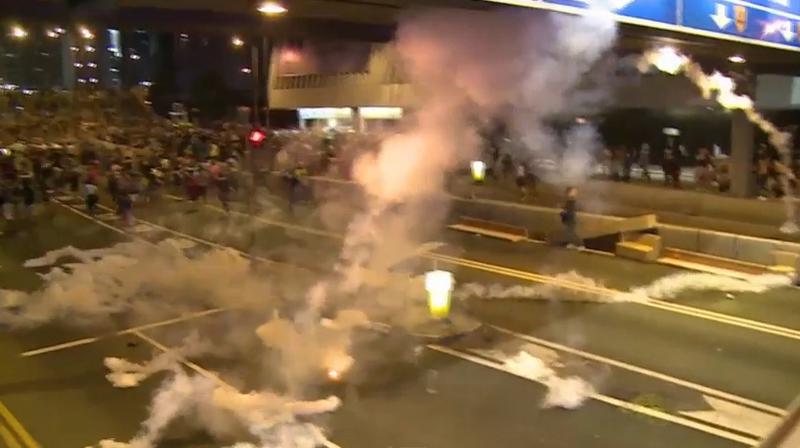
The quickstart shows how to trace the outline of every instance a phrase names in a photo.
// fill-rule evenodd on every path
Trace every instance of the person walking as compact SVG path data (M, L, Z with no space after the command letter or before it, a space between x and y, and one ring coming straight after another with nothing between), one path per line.
M94 216L96 213L96 208L99 201L98 188L94 181L88 178L84 185L85 201L87 211L90 215Z
M642 178L648 181L652 179L649 171L650 159L650 145L647 143L642 143L639 151L638 158L638 164L641 168Z
M565 239L567 244L567 248L572 249L583 249L584 247L583 242L577 234L577 195L578 191L576 187L568 187L565 192L566 198L564 205L560 214L561 221L564 227L565 235Z

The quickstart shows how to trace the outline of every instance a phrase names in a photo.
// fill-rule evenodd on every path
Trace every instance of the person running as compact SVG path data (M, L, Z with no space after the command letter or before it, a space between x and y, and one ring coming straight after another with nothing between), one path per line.
M21 198L23 207L22 212L24 218L30 218L33 213L33 205L35 201L35 193L33 188L31 182L30 176L25 176L21 178L20 194Z
M521 197L521 201L526 201L529 195L528 175L526 167L522 162L517 165L516 172L515 181L517 186L520 191Z
M94 216L96 212L97 205L99 201L98 189L96 185L92 179L88 179L84 185L85 201L87 211L90 215Z
M565 234L565 239L567 244L567 248L572 249L583 249L584 247L583 242L577 234L577 193L578 191L576 187L569 187L565 190L566 200L560 215L561 221L564 226Z
M650 161L650 145L647 143L642 143L638 156L638 164L641 169L642 178L650 182L651 177L649 169Z

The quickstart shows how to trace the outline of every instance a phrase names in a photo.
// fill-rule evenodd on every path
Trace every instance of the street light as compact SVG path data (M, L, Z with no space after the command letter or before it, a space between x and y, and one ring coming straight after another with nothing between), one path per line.
M92 33L90 29L85 26L80 26L79 28L79 32L81 36L85 39L92 39L94 38L94 34Z
M54 39L59 37L59 33L53 30L47 30L46 32L46 36Z
M243 46L246 43L238 36L233 36L231 40L231 42L233 46L238 48Z
M21 26L17 25L13 25L11 28L10 35L12 38L20 40L24 39L28 36L28 32Z
M257 10L261 13L265 15L271 16L275 16L285 14L288 10L284 5L277 1L264 1L258 6Z
M739 55L733 55L728 58L729 62L737 64L741 64L746 63L746 59L743 57Z

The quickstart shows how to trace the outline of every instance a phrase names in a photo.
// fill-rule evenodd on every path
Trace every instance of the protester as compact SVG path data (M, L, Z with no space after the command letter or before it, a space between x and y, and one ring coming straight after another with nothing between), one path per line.
M565 234L565 240L567 244L567 248L574 249L583 249L584 247L583 242L577 234L577 195L578 191L576 187L568 187L565 191L566 200L560 214L562 225L563 223Z
M94 216L96 213L96 208L99 201L98 189L97 186L92 179L88 179L84 184L85 203L87 211L90 215Z

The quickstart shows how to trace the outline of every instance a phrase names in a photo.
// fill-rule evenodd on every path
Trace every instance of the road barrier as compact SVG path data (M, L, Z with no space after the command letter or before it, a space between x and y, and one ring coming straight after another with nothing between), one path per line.
M664 248L673 248L766 266L776 265L775 251L792 253L800 255L800 244L789 242L689 227L657 223L655 229L661 237ZM557 234L563 230L559 209L555 208L486 199L469 199L454 196L451 213L456 216L468 216L476 219L505 224L526 229L532 239L549 240L548 236ZM590 238L600 235L608 235L614 229L621 229L628 218L591 213L579 212L577 232L583 238ZM317 195L326 195L333 191L350 194L361 194L357 183L320 177L310 177L309 181L313 186ZM612 243L608 251L614 251Z

